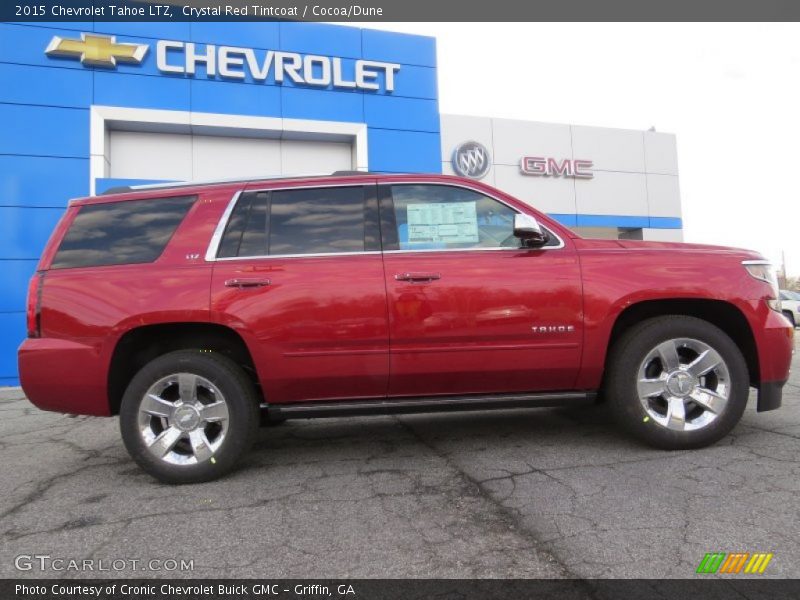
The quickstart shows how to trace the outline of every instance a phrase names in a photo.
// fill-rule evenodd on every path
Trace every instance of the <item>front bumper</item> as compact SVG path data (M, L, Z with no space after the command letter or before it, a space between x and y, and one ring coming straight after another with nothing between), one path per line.
M782 403L782 391L786 381L780 382L764 382L760 384L757 399L757 412L763 412L777 409L781 407Z
M782 390L788 380L794 349L794 330L784 315L770 309L762 301L754 305L760 312L760 317L753 324L753 332L758 352L759 372L757 411L761 412L778 409L782 402Z

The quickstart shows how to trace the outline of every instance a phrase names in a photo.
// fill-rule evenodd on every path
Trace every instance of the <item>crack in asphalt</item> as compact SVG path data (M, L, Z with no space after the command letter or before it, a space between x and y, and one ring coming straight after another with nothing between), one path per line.
M168 511L154 512L136 515L130 517L87 524L82 527L91 527L101 525L122 525L127 526L133 523L156 518L185 515L185 510L176 509ZM6 538L14 541L38 535L50 535L71 529L81 528L73 525L74 521L69 521L57 527L26 532L18 535L11 530L4 532ZM193 507L190 511L194 514L215 513L219 512L223 513L250 508L259 508L265 505L265 499L260 499L249 503L220 507ZM267 503L278 502L303 493L302 491L269 499ZM77 473L80 469L65 475L66 476ZM1 519L5 515L0 515Z
M764 432L787 437L800 440L800 435L796 435L775 430L756 426L748 423L747 427Z
M24 508L42 499L45 494L54 486L61 481L68 479L84 471L96 468L115 464L117 461L85 465L70 470L53 475L37 483L32 491L28 493L21 499L10 507L0 513L0 521L4 521Z
M440 450L426 439L411 425L398 417L394 417L411 435L432 452L438 456L468 484L479 492L480 496L495 506L498 512L516 532L521 532L530 538L532 545L538 554L545 556L548 562L556 565L562 576L569 579L580 579L579 575L574 572L553 553L544 549L535 532L530 530L528 526L515 510L500 503L490 491L486 489L482 482L466 472L445 453Z
M511 477L517 477L537 473L552 477L549 473L555 471L565 471L578 469L593 468L614 467L621 465L670 460L671 458L687 454L687 452L671 452L665 451L663 456L625 460L619 460L611 462L599 463L586 463L556 467L551 467L544 469L536 468L529 465L530 471L515 473L511 473L507 476L494 477L481 480L482 483L507 479ZM497 469L501 471L506 469Z

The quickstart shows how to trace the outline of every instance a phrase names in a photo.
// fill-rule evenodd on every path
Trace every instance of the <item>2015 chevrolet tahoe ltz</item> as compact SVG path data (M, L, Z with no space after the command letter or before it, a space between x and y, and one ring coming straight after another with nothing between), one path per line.
M715 442L730 432L744 412L750 386L758 388L757 410L778 409L789 370L794 331L781 312L774 272L759 254L747 250L675 243L584 239L519 200L476 181L438 175L385 175L346 173L328 177L150 186L72 201L49 241L29 287L28 336L19 350L21 381L29 400L42 409L91 415L118 415L123 441L134 460L158 480L176 483L207 481L228 472L250 445L259 424L301 418L365 414L547 406L603 401L627 430L649 444L666 449L698 448Z

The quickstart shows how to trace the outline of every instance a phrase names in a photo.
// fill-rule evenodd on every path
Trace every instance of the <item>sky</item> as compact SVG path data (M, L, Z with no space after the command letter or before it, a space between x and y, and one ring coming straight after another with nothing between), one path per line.
M651 127L677 135L680 184L686 241L752 248L779 264L784 251L788 275L800 276L800 47L800 24L752 24L454 23L368 23L368 27L437 37L440 112L446 113L646 130Z

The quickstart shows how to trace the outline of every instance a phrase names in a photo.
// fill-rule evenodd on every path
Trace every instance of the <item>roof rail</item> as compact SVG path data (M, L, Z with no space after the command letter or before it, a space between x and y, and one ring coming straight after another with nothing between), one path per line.
M104 191L98 195L105 195L139 191L165 189L188 187L203 185L225 184L230 183L245 183L254 181L275 180L286 180L302 178L321 177L359 176L375 174L367 171L345 170L328 173L300 174L292 175L268 176L258 176L225 178L210 180L199 180L168 182L123 186L116 186Z
M339 170L329 174L332 176L349 176L370 175L374 175L375 172L366 171L350 170Z

